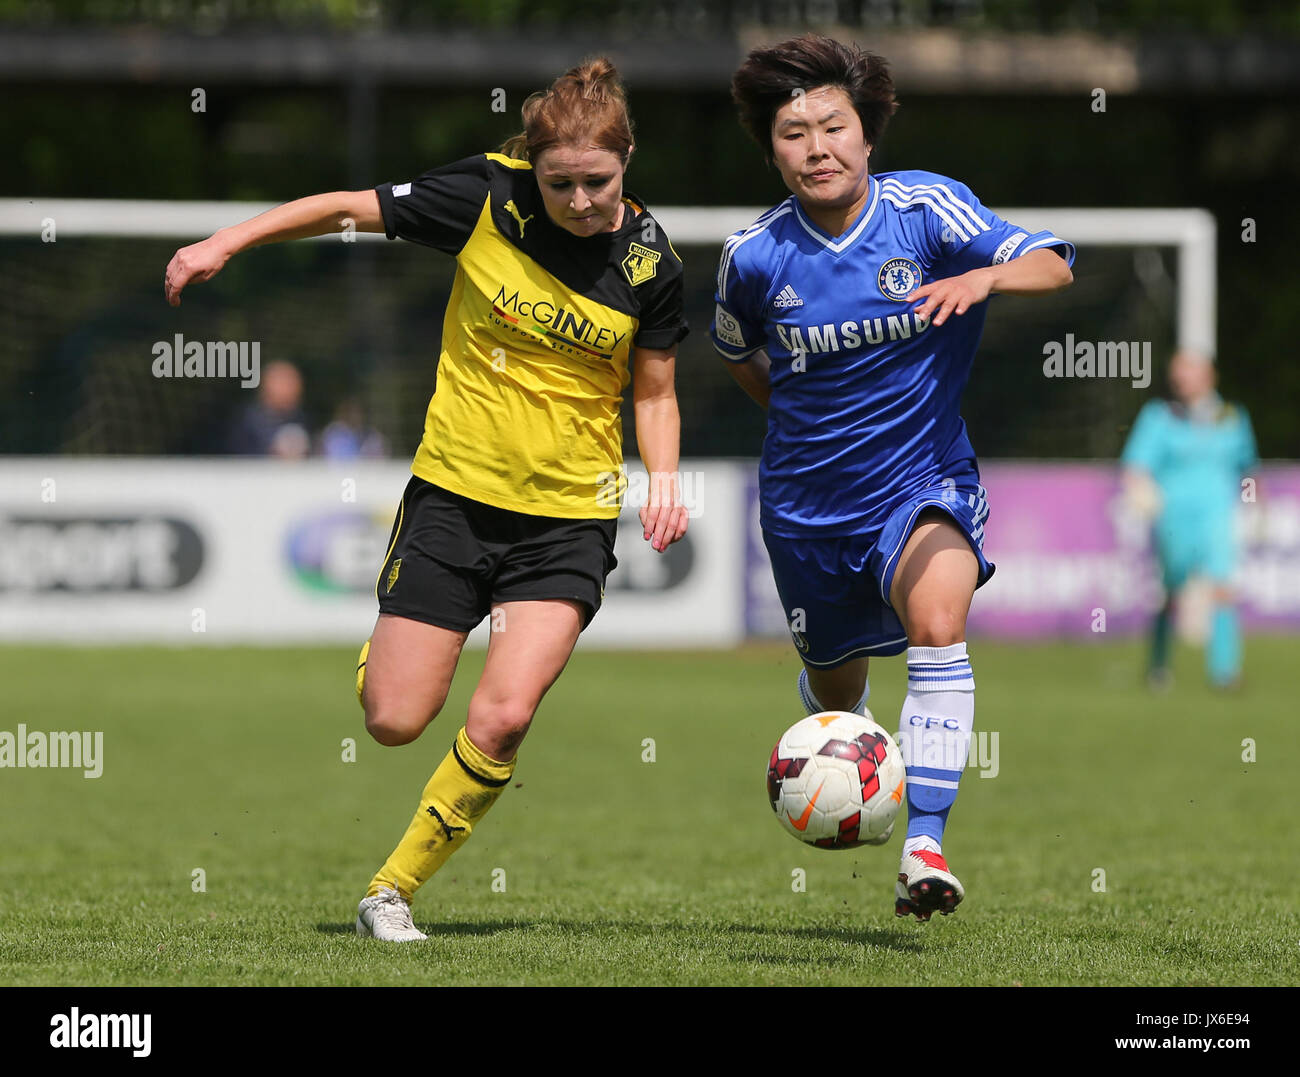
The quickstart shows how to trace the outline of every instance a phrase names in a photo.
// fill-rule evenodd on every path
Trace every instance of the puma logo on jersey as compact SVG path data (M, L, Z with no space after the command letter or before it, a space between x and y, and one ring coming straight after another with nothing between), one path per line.
M520 238L524 238L524 233L527 222L532 220L535 214L527 217L522 217L513 200L509 200L504 205L504 209L509 212L518 224Z

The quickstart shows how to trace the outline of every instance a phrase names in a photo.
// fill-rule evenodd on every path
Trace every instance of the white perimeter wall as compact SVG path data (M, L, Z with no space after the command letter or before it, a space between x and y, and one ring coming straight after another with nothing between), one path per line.
M333 463L316 461L35 458L9 458L0 463L0 639L34 641L201 643L357 642L369 635L376 617L375 579L384 557L397 504L410 474L405 462ZM663 556L648 549L632 507L625 507L616 549L620 564L608 581L604 608L583 637L582 646L658 646L729 645L744 636L742 574L735 549L743 498L743 464L685 464L696 509L686 539ZM486 621L475 638L486 643Z

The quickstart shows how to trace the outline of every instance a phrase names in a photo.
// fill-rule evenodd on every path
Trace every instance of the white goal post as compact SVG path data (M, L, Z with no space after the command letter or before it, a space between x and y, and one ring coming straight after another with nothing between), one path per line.
M1035 230L1047 229L1081 246L1167 246L1177 249L1177 345L1214 356L1216 335L1216 237L1214 217L1204 209L1082 208L1008 208L994 211L1005 219ZM0 235L40 238L52 230L56 237L134 237L193 241L272 208L272 203L228 202L9 198L0 200ZM656 206L654 214L677 245L720 244L726 236L747 226L769 207L704 207ZM356 233L358 239L369 241L385 238L376 233ZM337 235L317 237L317 241L338 241Z

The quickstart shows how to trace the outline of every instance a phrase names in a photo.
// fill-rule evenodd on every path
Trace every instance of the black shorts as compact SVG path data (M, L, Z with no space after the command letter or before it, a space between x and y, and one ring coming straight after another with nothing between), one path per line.
M614 553L617 519L570 519L530 515L487 505L447 491L412 475L396 515L387 554L375 587L380 611L457 631L470 631L486 617L494 604L522 600L569 599L585 606L584 629L601 606L605 580L617 563Z

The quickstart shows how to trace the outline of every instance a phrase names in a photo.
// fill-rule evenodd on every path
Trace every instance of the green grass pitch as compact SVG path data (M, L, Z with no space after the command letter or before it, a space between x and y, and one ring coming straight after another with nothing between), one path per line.
M385 749L367 739L352 692L354 649L0 648L5 700L0 730L103 730L104 772L97 780L63 769L0 769L0 983L26 985L450 984L975 985L1268 985L1300 983L1300 924L1294 844L1300 728L1294 720L1294 641L1262 638L1247 643L1247 686L1235 696L1208 693L1195 651L1179 652L1174 690L1154 697L1140 687L1137 642L1019 646L973 640L978 730L998 732L998 775L967 770L944 847L968 894L957 914L925 925L894 920L892 891L901 837L884 847L834 853L800 846L777 827L763 790L766 759L780 732L798 717L795 652L778 644L725 652L624 654L581 650L540 708L511 787L469 843L414 900L415 922L431 936L426 943L393 947L354 936L355 907L371 875L405 829L425 781L453 739L484 656L466 654L445 712L415 745ZM893 731L906 684L899 657L873 662L871 709ZM355 762L343 761L347 737L356 738ZM1255 761L1243 761L1244 739L1254 741Z

